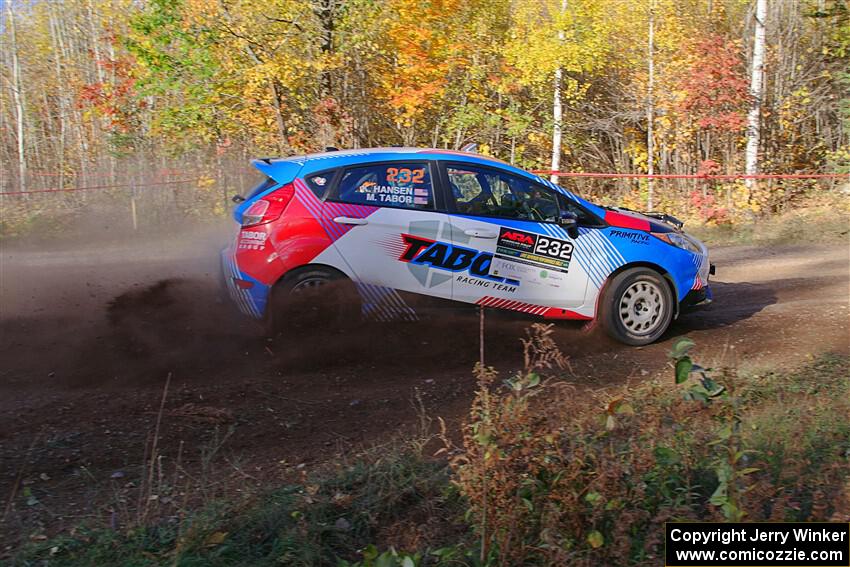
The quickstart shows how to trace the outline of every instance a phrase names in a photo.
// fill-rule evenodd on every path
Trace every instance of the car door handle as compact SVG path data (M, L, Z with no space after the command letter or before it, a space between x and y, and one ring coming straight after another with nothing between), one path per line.
M481 238L486 238L488 239L497 238L498 233L490 231L479 230L475 229L469 229L464 231L464 234L470 236Z
M361 218L356 218L341 216L333 218L334 222L339 224L354 225L368 225L368 220Z

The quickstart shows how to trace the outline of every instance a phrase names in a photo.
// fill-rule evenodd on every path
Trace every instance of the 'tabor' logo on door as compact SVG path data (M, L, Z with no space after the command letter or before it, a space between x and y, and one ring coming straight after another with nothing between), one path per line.
M500 282L505 282L511 285L519 285L519 282L492 275L489 272L493 257L491 253L476 250L407 234L401 234L402 239L405 245L405 249L399 259L404 262L423 265L452 272L466 272L475 277Z

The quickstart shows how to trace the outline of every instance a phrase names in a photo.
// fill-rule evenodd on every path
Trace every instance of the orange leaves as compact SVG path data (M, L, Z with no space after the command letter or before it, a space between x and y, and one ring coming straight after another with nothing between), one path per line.
M740 43L716 34L710 34L695 44L695 61L688 74L680 81L680 89L686 94L680 105L681 112L690 113L696 119L700 127L730 132L739 132L745 125L745 110L749 100L748 85Z
M82 109L91 108L97 114L108 119L109 129L115 132L127 133L133 125L133 116L137 110L145 107L145 100L138 101L135 97L135 80L130 73L134 62L130 56L125 55L114 59L104 58L95 62L97 66L106 71L109 78L104 80L85 84L80 86L77 93L77 107Z
M397 122L408 127L417 118L434 106L437 100L443 95L452 71L464 62L463 54L464 46L457 36L458 29L450 25L461 3L456 0L438 0L424 3L408 0L389 0L383 28L387 42L385 50L389 64L383 71L377 96L385 101L398 114Z

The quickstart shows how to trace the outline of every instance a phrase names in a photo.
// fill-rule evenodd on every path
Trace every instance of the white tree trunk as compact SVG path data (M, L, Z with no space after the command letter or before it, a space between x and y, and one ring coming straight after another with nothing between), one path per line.
M767 4L767 0L756 0L756 8L754 38L750 91L751 105L748 117L746 153L746 175L753 175L758 174L758 151L760 143L760 129L761 107L763 91L765 40L765 23ZM749 189L754 186L754 179L747 179L746 184Z
M553 171L559 171L560 165L560 157L562 142L562 118L563 114L560 94L563 69L559 66L555 72L554 96L553 105L553 127L552 148L551 165L550 169ZM559 176L555 174L551 174L550 179L553 184L558 182Z
M647 175L654 175L654 59L654 22L655 0L649 0L648 39L647 49L648 63L648 74L647 97L646 113L647 119ZM652 212L654 205L654 178L648 178L648 187L647 210Z
M56 82L58 88L61 89L64 84L62 69L62 62L64 51L61 44L62 40L59 30L59 19L56 6L51 3L48 7L48 13L51 36ZM62 91L58 92L58 116L60 127L57 155L58 162L57 165L59 172L59 189L64 189L65 173L66 134L67 128L66 124L67 120L66 99L65 95Z
M559 64L555 71L553 105L553 129L552 146L551 171L559 171L562 142L562 123L563 111L561 99L561 87L563 75L563 69ZM561 18L566 13L567 7L567 0L561 0ZM563 29L558 30L558 37L559 43L563 42L565 38L565 33ZM558 183L558 176L553 173L550 177L550 181L553 183Z
M15 22L12 10L12 0L5 0L6 13L11 39L12 77L12 88L16 114L16 124L18 160L19 191L26 191L26 183L27 167L25 151L25 131L24 124L25 120L22 87Z

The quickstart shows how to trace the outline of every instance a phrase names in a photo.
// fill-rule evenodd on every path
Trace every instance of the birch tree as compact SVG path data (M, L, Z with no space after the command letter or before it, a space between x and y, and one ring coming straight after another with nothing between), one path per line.
M559 63L555 70L553 101L553 125L552 146L551 171L555 172L560 170L560 160L562 140L562 127L563 111L561 97L561 85L563 77L563 69L559 61ZM561 20L563 20L567 10L567 0L562 0L560 10ZM562 27L558 31L558 42L562 44L566 36ZM553 173L550 178L551 183L558 183L559 176Z
M758 171L758 153L760 142L760 131L761 109L763 90L765 43L765 21L767 9L767 0L756 0L756 7L752 64L750 86L751 106L748 115L746 152L745 150L746 175L755 175ZM754 179L747 179L747 188L751 189L754 183Z
M18 180L20 191L26 191L27 162L25 151L25 120L23 96L23 87L20 66L15 18L12 11L12 0L5 0L6 22L9 28L11 42L12 78L12 90L15 109L16 130L17 138Z
M646 110L647 120L647 175L654 175L654 102L653 98L654 90L654 32L655 4L654 0L649 0L648 37L647 47L648 73L647 98ZM648 180L647 210L652 212L653 208L654 179L650 177Z

